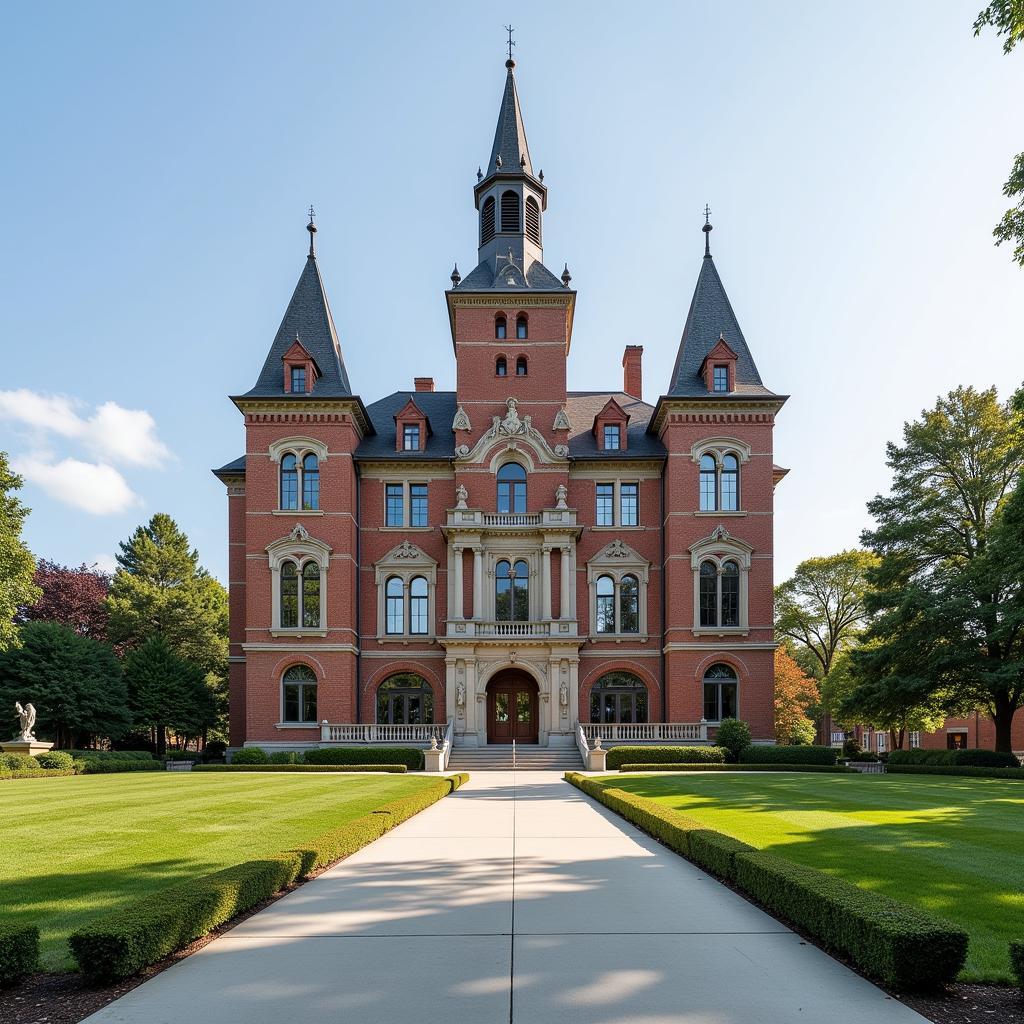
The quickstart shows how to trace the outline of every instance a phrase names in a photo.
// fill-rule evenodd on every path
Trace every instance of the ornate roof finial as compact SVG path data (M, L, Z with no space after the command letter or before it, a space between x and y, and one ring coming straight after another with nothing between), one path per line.
M482 170L479 165L476 173L477 175L477 181L479 182L483 177Z
M544 179L544 174L543 169L541 169L538 176L541 183L543 183Z
M458 287L461 281L461 275L459 271L456 263L450 277L453 287Z
M307 226L307 230L310 235L310 243L309 256L315 257L315 236L317 229L315 223L315 212L314 207L310 204L309 211L309 222Z
M561 278L564 287L568 288L572 278L566 262L564 266L563 272Z
M502 157L500 153L496 157L495 164L495 168L499 169L503 166L503 162Z
M525 154L521 154L520 157L520 164L521 168L525 168L526 161Z
M506 66L510 71L514 69L515 65L515 62L512 55L512 51L516 44L512 37L513 37L514 28L510 25L503 26L508 33L508 40L507 44L508 50L508 58L506 62Z
M710 222L710 208L708 204L705 205L705 223L702 229L705 235L705 257L710 257L710 234L713 228Z

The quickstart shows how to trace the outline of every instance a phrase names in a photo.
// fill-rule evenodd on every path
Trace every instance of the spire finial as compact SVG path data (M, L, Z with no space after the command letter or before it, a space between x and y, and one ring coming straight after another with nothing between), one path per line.
M315 210L311 203L309 210L309 222L307 225L307 230L310 235L310 243L309 256L315 257L315 235L317 231L315 223Z
M461 281L461 276L456 263L450 278L451 279L453 288L457 288Z
M506 67L511 71L515 66L515 62L513 58L512 51L516 44L513 37L514 28L510 25L503 26L508 34L508 40L507 44L508 52L508 58L506 62Z
M710 234L713 228L710 222L710 207L706 203L704 212L705 214L705 223L702 229L705 235L705 257L710 257Z
M568 288L572 278L566 262L561 278L564 287Z

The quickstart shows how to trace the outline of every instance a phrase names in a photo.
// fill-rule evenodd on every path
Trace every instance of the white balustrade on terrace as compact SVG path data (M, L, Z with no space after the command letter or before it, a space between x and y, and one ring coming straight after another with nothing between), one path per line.
M512 527L537 526L541 525L543 517L541 513L483 513L483 525L490 527Z
M612 742L707 742L707 722L699 723L614 723L604 724L580 723L580 728L585 738L590 742L600 736L603 743Z
M475 623L475 631L478 636L524 637L535 636L548 636L551 631L551 622L507 621L485 621Z
M432 737L436 737L439 742L444 740L447 728L445 724L416 724L406 725L341 723L331 724L325 720L321 724L321 743L418 743L429 744Z

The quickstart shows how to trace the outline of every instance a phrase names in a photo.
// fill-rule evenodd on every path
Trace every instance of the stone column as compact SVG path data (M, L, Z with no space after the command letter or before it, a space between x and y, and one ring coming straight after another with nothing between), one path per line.
M574 546L570 545L567 559L568 591L568 615L563 616L574 620L578 618L576 609L577 597L576 563Z
M483 548L476 545L473 549L474 558L473 575L473 596L472 615L474 620L481 621L483 612Z
M551 570L551 549L545 545L542 549L542 616L543 621L549 621L552 616Z
M561 562L560 566L561 582L560 618L569 619L573 617L571 613L572 605L570 601L571 573L570 569L569 546L561 548Z
M459 619L464 618L463 567L463 548L459 546L453 547L454 561L454 602L452 618Z

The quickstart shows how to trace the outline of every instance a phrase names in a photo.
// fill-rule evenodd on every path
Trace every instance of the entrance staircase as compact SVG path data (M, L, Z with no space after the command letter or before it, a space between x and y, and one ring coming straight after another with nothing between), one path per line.
M536 745L516 744L514 768L518 771L557 771L582 770L583 764L579 751L574 747L543 747ZM452 749L448 766L448 771L509 771L513 769L513 749L511 745L490 745L482 747L472 747L456 746Z

